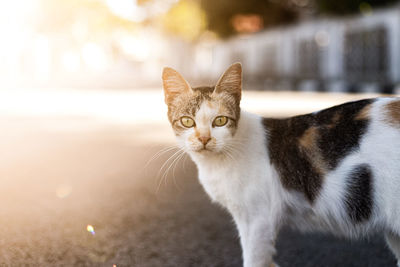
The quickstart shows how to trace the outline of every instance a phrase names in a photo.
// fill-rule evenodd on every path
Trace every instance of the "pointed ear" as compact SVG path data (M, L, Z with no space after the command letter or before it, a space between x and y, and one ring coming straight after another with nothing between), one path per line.
M190 85L188 83L177 71L171 68L167 67L166 66L163 70L162 76L163 84L165 99L165 103L167 104L171 102L176 96L183 93L187 93L191 91Z
M242 68L241 63L237 62L237 63L232 64L224 73L219 79L215 88L215 93L220 93L224 92L233 95L239 102L241 98L242 80Z

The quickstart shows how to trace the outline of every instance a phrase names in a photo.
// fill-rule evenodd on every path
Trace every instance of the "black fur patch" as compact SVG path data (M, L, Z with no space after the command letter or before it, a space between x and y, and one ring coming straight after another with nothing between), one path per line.
M374 100L370 99L364 100L346 103L342 105L336 106L319 112L315 115L317 124L320 125L320 137L318 141L318 144L321 149L324 159L328 162L330 169L334 169L342 159L355 149L357 149L359 144L360 139L366 131L370 120L364 119L356 119L360 112L368 105L372 104ZM337 121L332 121L335 117L336 115Z
M293 189L304 193L308 200L312 202L315 198L318 192L322 182L319 174L313 166L311 161L300 150L298 144L298 140L309 126L310 122L308 117L301 118L297 117L293 117L295 118L283 120L269 119L264 119L264 124L269 134L268 141L269 156L272 164L275 165L285 187L289 189Z
M267 146L271 162L276 168L285 187L289 189L293 189L304 193L307 199L312 203L317 196L322 185L323 174L320 170L320 166L316 166L315 160L302 150L299 144L299 140L310 127L314 127L316 130L317 146L326 165L329 170L334 169L342 159L352 151L358 148L360 139L367 129L368 123L368 119L358 119L357 117L364 108L374 101L369 99L354 102L350 102L314 113L283 119L275 119L263 118L263 124L268 134L267 138L268 142Z
M368 220L372 212L372 174L371 168L367 164L363 164L357 166L352 170L347 179L347 189L345 201L347 212L351 220L356 223L359 223L363 221Z

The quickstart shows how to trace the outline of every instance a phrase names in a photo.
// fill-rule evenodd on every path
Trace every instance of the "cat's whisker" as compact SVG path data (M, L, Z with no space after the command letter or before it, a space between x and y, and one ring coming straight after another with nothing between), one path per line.
M234 152L240 155L244 154L247 150L245 146L241 146L233 145L235 146L230 146L230 148L234 150Z
M168 168L164 173L163 178L165 186L167 183L168 175L170 171L171 167L173 172L173 174L172 172L175 187L178 189L180 189L179 188L176 182L175 171L175 169L179 161L184 153L183 150L173 161Z
M232 141L238 140L239 141L246 141L251 139L247 137L234 137L236 138L232 139Z
M237 140L231 140L225 143L228 145L232 145L238 148L245 148L246 145L245 142L244 142Z
M154 154L150 159L146 165L149 165L147 164L151 163L151 161L156 159L165 153L174 149L180 149L175 145L171 145L173 146L168 146L161 149Z
M231 160L236 161L234 157L232 156L231 152L227 149L225 150L223 150L224 155L228 156Z
M163 148L154 154L147 162L144 167L145 170L148 166L149 166L152 161L156 160L161 156L166 153L174 149L180 149L175 145L171 146L170 146Z
M238 158L233 157L235 156L231 154L234 152L228 150L228 152L231 156L231 158L234 162L238 164L240 162L236 159Z
M156 192L158 193L162 182L163 181L162 176L160 178L160 175L162 171L168 163L169 162L175 158L182 150L182 149L177 150L179 151L174 152L174 154L167 159L161 167L157 174L157 176L159 180Z
M239 144L243 144L248 141L250 140L246 138L234 138L236 139L232 139L228 141L228 143Z
M165 185L166 185L167 179L168 178L168 174L170 170L174 165L175 163L175 167L177 163L184 152L181 148L178 152L179 152L175 157L168 167L169 168L166 168L162 176L162 182L163 180Z
M171 159L172 160L180 151L181 153L181 149L178 149L180 150L176 151L164 162L159 171L157 174L158 177L161 173L161 172Z
M234 152L241 154L243 154L245 151L246 153L246 151L245 147L241 147L236 145L232 145L228 147L231 148L233 151Z
M180 150L179 149L177 146L171 146L164 148L159 151L148 160L146 164L143 168L145 173L145 175L149 175L149 166L158 159L164 155L170 152L175 150L176 149ZM157 177L159 175L160 171L157 173Z
M166 179L168 175L169 171L182 154L183 152L180 150L178 154L175 157L170 163L168 167L165 169L162 177L164 181L164 184L166 184Z
M227 155L230 159L234 161L234 159L232 155L227 151L225 151L225 155Z
M217 147L218 146L222 146L223 150L222 148L221 152L225 152L223 151L226 150L230 148L232 146L228 144L224 144L223 142L216 142ZM227 154L222 153L225 155ZM232 154L231 156L233 156Z
M187 153L184 153L183 169L184 173L186 173L186 167L188 166L186 166L188 155Z
M243 153L245 151L243 150L238 148L238 146L233 145L229 144L226 144L225 143L224 148L229 150L231 152L232 156L237 155L239 155Z
M183 151L180 155L178 159L175 164L175 165L172 170L174 183L177 189L180 190L179 186L177 185L175 173L176 168L179 162L179 160L180 162L182 158L186 156L186 153Z
M232 155L234 159L235 162L238 163L239 163L239 159L241 155L246 151L242 150L239 150L234 146L228 146L227 149Z

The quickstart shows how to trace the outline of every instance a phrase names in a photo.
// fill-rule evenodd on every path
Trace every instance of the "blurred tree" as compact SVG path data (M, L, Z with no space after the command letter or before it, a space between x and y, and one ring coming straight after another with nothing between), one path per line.
M361 0L334 0L336 1L328 0L315 0L316 6L319 12L323 14L344 15L352 13L367 13L371 12L373 7L384 6L392 3L399 2L399 0L369 0L365 1Z
M258 21L262 21L262 26L259 30L273 26L289 23L295 21L297 18L297 11L291 7L287 1L271 0L200 0L202 7L206 13L208 29L215 32L221 37L225 38L238 33L235 21L241 23L250 25L249 27L244 26L239 28L247 29L256 31L258 23L255 18L258 17ZM254 27L250 26L254 23Z
M186 40L191 41L195 40L198 37L204 32L206 25L206 21L204 12L197 1L189 0L181 0L170 8L163 18L163 26L166 31L182 37Z
M136 0L136 3L139 5L144 5L148 3L154 1L152 0Z

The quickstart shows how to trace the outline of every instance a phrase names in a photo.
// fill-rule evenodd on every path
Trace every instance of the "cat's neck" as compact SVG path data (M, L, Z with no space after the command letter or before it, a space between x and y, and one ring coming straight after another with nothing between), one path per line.
M267 146L266 133L262 117L242 111L237 130L233 139L230 145L234 146L234 153L229 156L225 155L211 154L205 157L191 156L198 168L200 182L213 200L218 202L236 216L240 216L245 212L241 207L246 206L249 199L264 199L272 211L281 205L282 188L270 163ZM265 198L266 194L270 197Z

